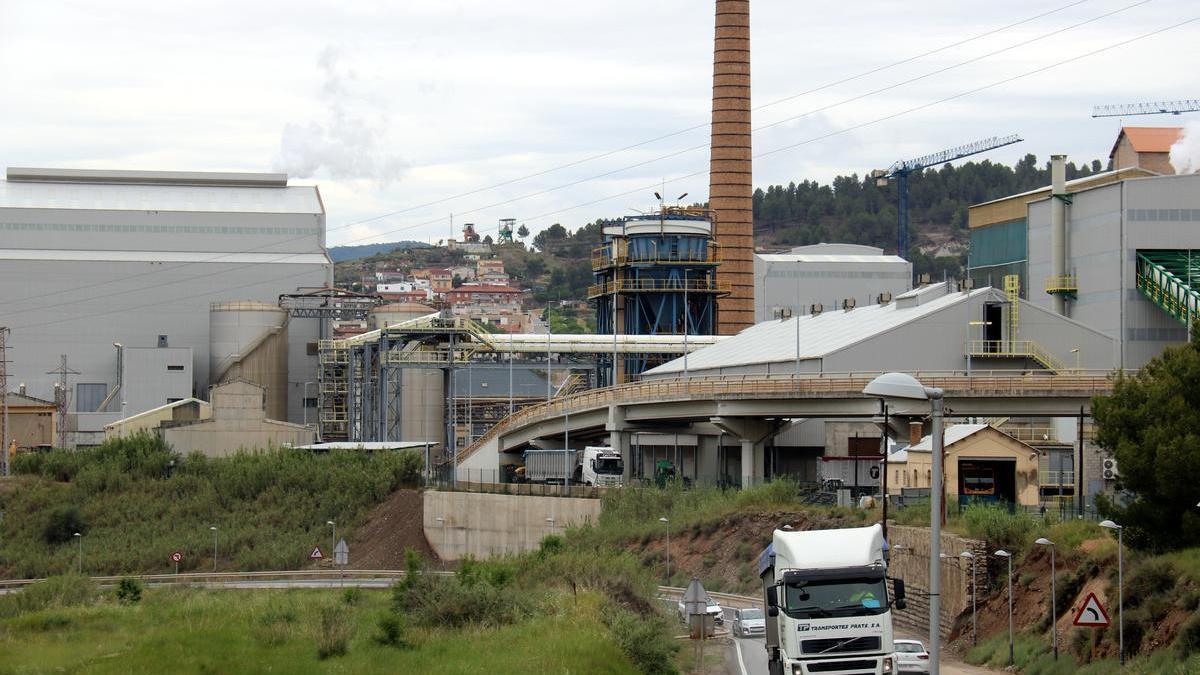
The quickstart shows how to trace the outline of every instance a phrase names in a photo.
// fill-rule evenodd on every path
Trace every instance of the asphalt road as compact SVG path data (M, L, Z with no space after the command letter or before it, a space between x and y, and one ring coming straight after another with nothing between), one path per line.
M767 675L767 656L764 638L731 638L731 646L726 655L727 672L733 675ZM959 661L943 658L939 672L945 675L994 675L995 671L966 664ZM916 639L925 641L924 636L918 636L900 630L895 637L902 639ZM732 609L725 609L726 628L732 628Z

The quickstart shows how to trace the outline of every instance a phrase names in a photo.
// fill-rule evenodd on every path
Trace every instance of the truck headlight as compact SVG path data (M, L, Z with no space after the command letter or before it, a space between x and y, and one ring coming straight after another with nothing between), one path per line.
M802 665L797 664L793 666L793 675L805 675L803 669Z
M882 671L884 674L893 673L893 661L892 657L884 657L882 664Z

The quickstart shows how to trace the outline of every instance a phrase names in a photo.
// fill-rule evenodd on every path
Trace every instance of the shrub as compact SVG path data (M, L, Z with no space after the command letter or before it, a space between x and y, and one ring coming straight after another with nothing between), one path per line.
M1200 651L1200 613L1193 613L1180 627L1177 633L1174 645L1181 656L1185 657Z
M319 610L319 624L316 640L318 658L323 660L333 656L341 656L346 654L348 650L349 639L352 631L352 622L348 612L343 605L334 603L322 605Z
M547 535L541 540L538 551L539 557L543 558L560 553L564 548L564 541L562 537L558 535Z
M74 506L60 506L51 510L47 517L42 536L45 543L52 545L62 544L73 539L75 533L85 533L87 529L82 516L78 508Z
M667 623L660 615L653 614L645 616L614 606L604 613L603 620L624 652L628 655L640 672L652 675L669 675L677 672L672 658L680 647L669 634Z
M1149 561L1137 567L1125 582L1125 607L1136 607L1152 596L1169 592L1174 588L1178 574L1173 564L1167 560L1158 559Z
M388 612L383 614L378 618L376 623L378 631L374 637L376 643L385 646L403 648L412 646L405 637L406 628L402 615L395 612Z
M352 586L343 590L342 599L345 604L351 606L356 606L361 603L364 594L361 588Z
M0 596L0 617L10 617L29 612L51 609L90 605L97 598L98 590L94 583L86 577L75 575L49 577L46 581L30 585L19 592Z
M282 644L290 640L294 631L294 625L297 620L297 613L292 605L284 605L272 603L258 619L256 633L261 642L268 646L274 646Z
M130 577L123 577L119 583L116 592L117 597L120 603L127 605L137 604L141 599L143 588L142 583L137 579Z
M1031 540L1030 536L1038 525L1036 519L1023 511L1012 512L1000 505L972 503L962 511L964 523L971 537L984 539L991 545L1013 552L1023 550Z

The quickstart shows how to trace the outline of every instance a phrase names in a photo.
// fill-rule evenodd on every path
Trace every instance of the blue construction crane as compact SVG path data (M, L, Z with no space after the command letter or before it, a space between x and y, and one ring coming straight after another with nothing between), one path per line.
M928 168L1004 146L1017 143L1024 139L1016 134L1005 137L993 137L913 159L898 161L886 170L877 170L872 173L878 186L886 186L889 179L895 178L897 182L898 204L898 244L897 255L907 258L909 246L908 181L909 174Z
M1200 99L1191 99L1189 100L1163 101L1140 103L1102 105L1094 106L1092 118L1156 114L1169 114L1178 115L1182 113L1200 111Z

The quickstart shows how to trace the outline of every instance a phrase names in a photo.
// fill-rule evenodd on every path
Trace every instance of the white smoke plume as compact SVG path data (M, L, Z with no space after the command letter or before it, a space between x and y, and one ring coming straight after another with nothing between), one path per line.
M1177 174L1187 174L1200 172L1200 120L1193 119L1186 124L1178 141L1171 147L1169 156L1170 162Z
M317 63L324 77L320 93L326 104L324 120L301 123L288 122L283 129L279 154L274 161L276 170L301 178L312 177L321 171L333 179L367 179L386 184L398 179L407 167L406 162L388 150L385 125L382 114L360 90L356 73L343 65L340 52L335 47L326 47L319 56Z

